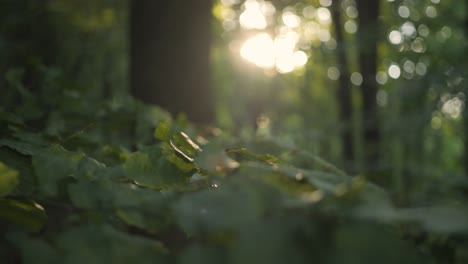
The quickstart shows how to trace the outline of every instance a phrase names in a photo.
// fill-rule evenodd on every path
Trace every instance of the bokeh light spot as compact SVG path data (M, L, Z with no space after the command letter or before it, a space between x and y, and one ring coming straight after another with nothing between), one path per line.
M410 15L410 9L406 6L403 5L398 8L398 13L400 17L404 18L408 18Z
M444 102L441 111L446 115L452 118L453 119L459 119L464 108L464 103L459 97L455 96L450 99Z
M293 55L293 60L296 67L302 67L307 64L308 58L308 57L306 53L302 51L296 51Z
M363 81L363 77L362 77L361 73L357 72L353 72L350 77L350 79L353 84L357 86L360 86L361 85Z
M391 78L396 79L398 79L400 77L401 73L400 67L398 65L394 64L392 64L388 69L388 74Z
M288 27L291 28L295 28L299 26L300 24L300 19L297 15L290 11L286 11L288 12L283 13L282 18L283 23Z
M427 25L423 24L422 24L418 26L418 34L423 37L427 37L429 35L430 31L429 27Z
M394 30L389 33L388 38L391 44L397 45L402 43L403 42L403 38L402 34L398 31L396 30Z
M401 27L400 30L403 35L410 37L414 37L416 33L416 29L413 23L408 21L409 22L405 22Z
M303 16L308 19L310 19L314 18L316 14L316 10L315 7L311 6L308 6L303 9Z
M349 20L345 22L344 27L346 32L350 34L353 34L357 32L358 27L357 23L353 20Z
M411 47L412 50L417 53L424 53L426 50L426 45L424 39L423 39L419 37L412 42Z
M327 7L331 6L332 2L332 0L321 0L319 1L322 6Z
M348 6L345 11L347 16L352 19L354 19L358 17L358 12L356 8L357 7L352 6Z
M330 11L326 8L325 7L321 7L317 9L317 18L320 23L325 24L330 24L331 22L331 15Z
M378 71L380 72L377 72L376 76L376 80L378 84L383 85L387 83L388 79L387 73L383 71Z
M338 68L333 66L331 67L329 67L327 71L327 75L329 79L334 80L338 80L340 76L340 72Z
M416 65L416 66L415 70L417 74L421 76L425 75L427 71L427 67L425 63L421 62L418 62Z
M437 9L433 6L427 6L425 10L425 12L426 16L430 18L434 18L437 17Z
M415 69L415 63L410 60L406 60L403 65L403 68L406 72L410 73L414 73Z

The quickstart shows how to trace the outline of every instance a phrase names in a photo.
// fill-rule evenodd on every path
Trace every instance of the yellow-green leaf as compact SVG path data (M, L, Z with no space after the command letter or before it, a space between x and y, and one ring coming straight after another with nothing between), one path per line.
M162 141L168 142L170 139L170 129L169 125L165 122L161 122L157 127L154 133L155 138L156 138Z
M10 168L1 162L0 163L0 197L2 197L8 195L19 183L18 176L18 172L15 170Z
M19 226L23 227L28 230L32 232L37 232L41 230L44 226L47 220L47 216L43 208L33 200L23 200L23 201L11 199L2 198L0 201L0 220L5 220L10 223Z

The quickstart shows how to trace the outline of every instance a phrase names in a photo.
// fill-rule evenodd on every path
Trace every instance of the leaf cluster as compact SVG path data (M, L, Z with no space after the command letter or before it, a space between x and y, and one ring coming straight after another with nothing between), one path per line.
M285 147L273 139L242 140L223 134L212 128L199 129L186 122L184 118L173 120L162 111L151 107L140 107L130 112L154 125L147 125L140 133L146 140L119 146L115 141L90 141L86 131L70 135L66 129L53 134L31 130L20 117L9 113L1 113L0 140L0 257L8 263L19 261L26 263L127 263L131 262L154 263L298 263L425 263L432 253L431 245L452 245L457 261L467 260L462 253L467 244L457 243L453 247L454 239L466 236L468 217L467 211L461 207L419 208L398 209L393 205L386 191L358 176L352 177L315 155L296 148ZM128 130L113 131L115 139L129 137ZM109 131L107 121L95 125L96 130ZM413 243L423 236L430 235L433 242ZM103 121L113 118L113 111L103 114ZM120 112L136 108L130 104L121 108Z

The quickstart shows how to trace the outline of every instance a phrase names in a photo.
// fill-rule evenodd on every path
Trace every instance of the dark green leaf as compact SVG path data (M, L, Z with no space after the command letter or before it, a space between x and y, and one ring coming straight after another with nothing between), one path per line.
M59 181L65 179L74 175L81 161L84 157L84 155L69 152L57 145L56 145L33 157L33 164L38 180L38 188L43 195L50 196L56 196L58 193L58 185Z
M131 235L121 232L107 225L88 225L79 227L71 228L59 235L55 242L57 246L63 254L62 263L71 264L79 264L83 263L96 264L108 263L123 264L132 263L136 260L140 263L166 263L164 257L166 250L160 242Z
M26 236L22 234L12 234L7 237L20 249L20 252L22 263L44 263L57 264L61 263L59 252L51 245L47 242L38 238L31 238Z

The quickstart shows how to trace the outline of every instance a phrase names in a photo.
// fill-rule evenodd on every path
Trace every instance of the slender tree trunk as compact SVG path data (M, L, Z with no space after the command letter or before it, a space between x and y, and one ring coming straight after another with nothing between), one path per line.
M209 67L210 63L210 50L211 14L212 0L174 0L166 1L144 0L131 0L130 5L130 83L132 95L145 102L159 105L174 115L185 112L191 120L200 123L212 123L214 119L214 106Z
M352 115L353 111L352 104L350 79L350 75L348 66L348 62L346 54L346 47L342 28L341 13L341 0L339 1L333 1L332 11L332 15L335 31L336 39L338 44L337 51L337 58L340 75L338 82L339 84L336 94L339 107L339 117L342 124L341 134L342 140L342 155L347 164L354 161L354 148L352 132Z
M365 157L366 166L371 172L377 169L380 158L380 136L377 103L376 104L377 85L375 77L377 68L377 44L379 33L379 24L378 20L380 1L376 0L369 1L365 0L357 0L357 7L359 15L359 29L357 33L358 40L359 62L361 73L363 77L362 89L364 129Z
M463 110L464 134L465 135L464 142L464 155L463 159L464 163L465 175L468 179L468 107L466 101L465 104L465 109ZM466 14L465 21L464 29L465 35L465 56L467 56L468 52L468 6L466 3L465 6L465 10L466 8L465 16ZM464 61L465 73L465 95L468 95L468 81L466 81L466 78L468 78L468 73L466 70L468 66L467 58L466 57ZM468 197L468 190L464 191Z

